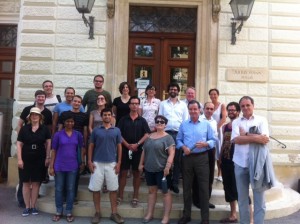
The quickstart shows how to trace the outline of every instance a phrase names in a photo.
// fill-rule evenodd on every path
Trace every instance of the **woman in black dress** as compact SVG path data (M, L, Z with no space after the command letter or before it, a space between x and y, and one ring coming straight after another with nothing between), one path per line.
M28 124L24 125L21 129L18 136L17 141L17 152L19 173L19 177L23 184L23 195L26 207L23 212L22 216L27 216L31 213L33 215L37 215L36 203L38 196L40 184L44 177L45 173L45 167L48 167L50 160L51 136L50 131L47 126L43 125L43 117L39 108L35 107L30 109L30 113L28 116Z
M116 117L116 126L121 118L126 115L128 115L130 111L129 104L130 95L131 89L128 83L126 82L122 82L119 86L119 91L121 95L120 97L116 97L113 101L113 105L112 109L114 114Z

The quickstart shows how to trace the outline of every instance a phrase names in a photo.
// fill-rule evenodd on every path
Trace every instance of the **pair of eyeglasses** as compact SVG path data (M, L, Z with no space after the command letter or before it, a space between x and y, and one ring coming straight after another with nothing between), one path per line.
M161 120L156 120L155 123L158 124L165 124L165 121Z
M99 98L96 99L98 100L105 100L105 98L101 97Z

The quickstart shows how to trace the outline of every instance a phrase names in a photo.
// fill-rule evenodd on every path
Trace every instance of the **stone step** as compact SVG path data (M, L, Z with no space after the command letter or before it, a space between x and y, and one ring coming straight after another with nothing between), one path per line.
M271 219L286 216L292 214L300 209L300 195L296 192L290 189L282 188L281 191L281 197L276 200L272 200L267 202L267 206L266 219ZM119 214L126 218L143 218L147 208L147 203L141 201L138 207L133 209L130 205L130 201L124 200L122 204L118 208ZM94 206L92 201L88 200L81 200L78 204L74 206L73 212L75 216L80 216L89 217L93 216L94 212ZM44 212L51 213L55 213L55 201L53 195L49 195L43 197L38 200L38 209ZM210 209L210 220L218 220L227 217L229 213L230 209L229 204L216 204L216 209ZM173 203L173 206L171 214L171 219L178 219L182 216L183 204L181 203ZM111 212L110 207L110 203L107 201L101 201L102 217L109 217ZM161 202L157 202L155 209L154 218L161 218L163 213L163 205ZM192 219L200 219L200 210L193 206L192 209Z
M296 192L290 189L280 186L266 191L266 196L267 208L266 219L276 218L286 216L300 209L300 195ZM143 180L141 184L139 197L140 203L138 207L133 209L130 204L132 197L133 188L132 185L132 179L128 178L126 188L125 186L124 198L122 204L118 208L120 214L126 218L142 218L146 212L147 206L148 188ZM93 216L94 212L94 207L92 199L92 193L87 190L89 179L89 175L81 176L78 194L79 203L74 206L74 216ZM216 209L210 209L210 220L218 220L228 216L230 209L229 204L225 202L222 182L215 181L213 185L213 190L210 202L216 205ZM55 192L53 180L46 184L42 184L40 192L44 196L38 200L38 208L42 211L49 213L55 213L55 203L54 196ZM182 216L183 204L182 188L180 186L180 193L176 194L172 193L173 197L173 206L171 214L171 219L178 219ZM111 212L110 208L109 195L108 193L105 194L101 193L101 208L103 217L109 217ZM163 202L162 204L163 195L159 192L158 194L154 217L157 218L161 218L163 213ZM192 219L200 219L200 210L193 206L192 211ZM251 196L252 191L250 191Z

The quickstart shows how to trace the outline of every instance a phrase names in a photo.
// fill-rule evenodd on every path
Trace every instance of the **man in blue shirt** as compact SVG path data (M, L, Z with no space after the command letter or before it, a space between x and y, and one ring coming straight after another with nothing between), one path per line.
M93 196L94 204L96 212L91 222L91 223L95 224L100 222L101 215L100 210L100 191L105 179L107 184L107 188L110 193L110 198L112 213L110 219L117 223L124 223L123 219L117 212L117 191L119 186L118 183L118 175L120 171L120 168L122 156L122 148L121 144L122 140L120 129L112 126L111 122L112 116L112 111L108 108L106 108L101 111L101 116L103 120L103 125L100 127L94 129L91 135L89 147L88 152L88 165L91 172L91 176L89 186L89 190L93 192Z
M198 182L200 202L201 216L202 220L201 224L209 224L209 165L208 150L209 150L215 147L215 137L214 132L210 124L206 121L200 119L200 105L198 101L193 100L188 103L188 107L190 118L182 123L179 128L179 131L176 139L177 141L177 149L181 149L183 152L182 164L183 184L184 209L182 218L178 222L178 224L185 224L191 221L192 192L192 188L194 176L195 176Z

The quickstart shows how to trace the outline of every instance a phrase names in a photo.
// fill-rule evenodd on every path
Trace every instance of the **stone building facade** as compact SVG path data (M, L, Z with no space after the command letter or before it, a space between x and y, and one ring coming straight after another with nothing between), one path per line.
M15 102L14 111L11 155L15 157L16 151L15 145L17 136L15 131L19 115L24 107L32 103L35 90L41 88L41 83L48 78L54 82L55 93L63 95L64 87L73 85L78 95L83 95L85 91L91 88L93 76L100 73L105 75L105 81L104 88L112 92L113 97L119 96L118 87L120 82L128 80L129 24L129 9L131 5L138 6L193 8L197 8L197 22L195 38L195 74L193 82L197 90L197 99L203 102L208 100L208 89L216 87L221 91L220 100L225 103L239 100L242 95L254 96L256 112L268 118L271 135L288 145L286 149L282 149L275 141L271 141L270 146L277 176L285 185L295 188L300 176L300 116L300 54L300 2L296 0L256 0L250 17L245 23L237 39L236 45L231 45L231 20L233 16L229 4L229 0L145 0L96 0L91 15L95 16L95 39L89 41L88 36L89 29L85 26L72 0L0 0L0 23L10 23L18 25L18 38L16 52L16 67L14 93ZM9 182L13 184L16 180L15 176L16 172L15 159L10 157L9 168Z

